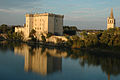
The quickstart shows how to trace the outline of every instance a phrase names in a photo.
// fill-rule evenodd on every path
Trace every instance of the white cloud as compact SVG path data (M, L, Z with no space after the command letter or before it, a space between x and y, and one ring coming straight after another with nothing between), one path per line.
M0 12L9 13L25 13L27 11L24 9L17 9L12 8L8 9L0 9Z
M0 9L0 12L10 13L12 11L5 9Z

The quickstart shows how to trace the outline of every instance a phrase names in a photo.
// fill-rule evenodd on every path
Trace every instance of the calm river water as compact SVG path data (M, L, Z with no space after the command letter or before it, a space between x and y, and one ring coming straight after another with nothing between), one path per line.
M16 44L12 44L4 42L4 45L2 42L0 45L0 80L120 80L120 58L119 56L109 55L106 53L108 55L101 55L96 53L88 52L90 51L78 50L71 50L59 49L43 47L37 47L29 46L26 44L22 44L18 45Z

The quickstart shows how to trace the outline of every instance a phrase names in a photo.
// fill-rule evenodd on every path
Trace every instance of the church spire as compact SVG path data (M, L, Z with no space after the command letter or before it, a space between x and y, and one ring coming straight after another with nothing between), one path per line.
M110 18L114 18L113 13L113 8L111 8L111 13Z

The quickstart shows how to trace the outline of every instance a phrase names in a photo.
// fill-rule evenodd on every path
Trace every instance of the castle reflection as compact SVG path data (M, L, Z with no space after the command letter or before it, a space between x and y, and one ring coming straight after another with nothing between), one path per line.
M24 67L25 71L30 71L34 72L39 73L42 75L47 75L47 74L60 71L61 73L62 69L62 57L68 57L72 59L79 59L79 64L84 68L86 63L87 65L88 63L88 66L92 65L93 66L100 66L101 70L106 73L106 75L108 79L109 80L110 80L110 79L112 75L114 76L118 76L120 73L120 54L110 53L98 51L79 50L65 50L65 51L57 49L53 49L40 47L35 48L31 46L25 45L27 44L22 44L21 46L15 47L14 48L14 52L15 54L25 56L25 62Z
M39 73L42 75L46 75L50 73L57 72L59 71L60 73L62 70L62 57L66 57L67 56L67 52L56 50L58 49L52 49L44 48L38 47L40 48L33 48L25 44L22 44L22 45L18 47L14 47L14 53L20 55L25 56L25 60L24 69L26 72L30 71L34 72Z

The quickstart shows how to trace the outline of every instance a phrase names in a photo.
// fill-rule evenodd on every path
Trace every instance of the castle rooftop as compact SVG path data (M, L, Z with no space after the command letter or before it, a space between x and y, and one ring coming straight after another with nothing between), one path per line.
M57 17L61 17L64 18L64 15L60 15L51 13L36 13L34 14L27 14L24 16L29 17L34 17L45 16L49 16L53 17L53 16Z

